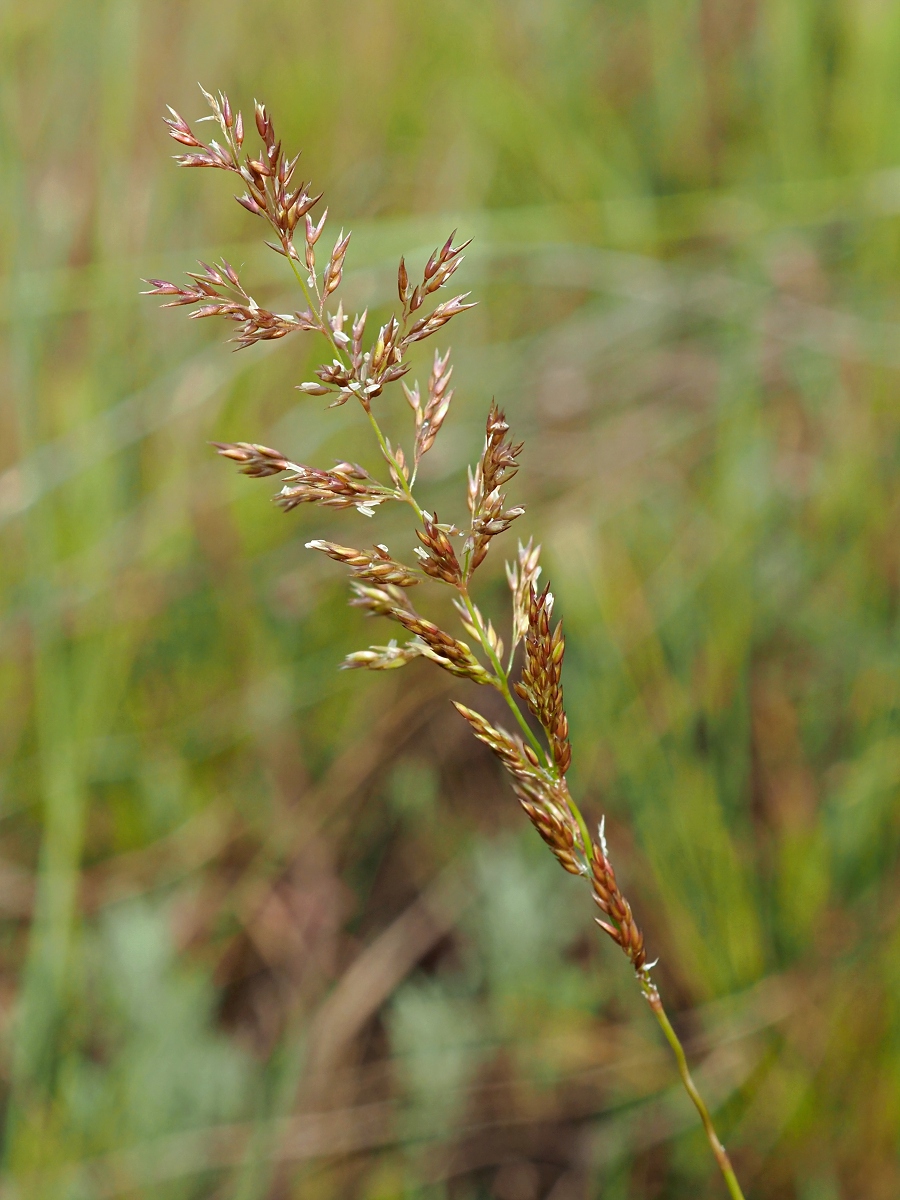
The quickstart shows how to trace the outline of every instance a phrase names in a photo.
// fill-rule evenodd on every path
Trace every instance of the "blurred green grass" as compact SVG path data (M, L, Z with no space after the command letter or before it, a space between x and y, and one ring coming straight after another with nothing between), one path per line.
M900 9L879 2L609 0L275 3L43 0L0 10L2 322L0 533L3 544L0 925L4 1197L31 1198L424 1196L630 1200L720 1195L706 1152L621 962L592 935L584 899L533 843L505 786L450 712L444 683L416 670L363 679L334 668L371 633L345 603L342 578L301 549L311 533L370 536L356 517L273 512L265 491L210 460L208 439L260 439L315 463L372 453L347 409L326 413L291 390L311 366L300 343L228 355L222 330L186 322L137 298L140 276L176 274L224 250L267 297L288 295L291 283L214 173L176 171L159 117L168 102L191 118L202 112L196 79L248 106L258 94L353 238L347 287L355 304L389 308L397 255L421 261L454 225L476 238L461 276L481 306L452 329L458 396L427 480L433 506L456 512L490 395L504 404L527 449L518 481L568 628L567 686L578 788L593 819L606 812L616 858L750 1196L789 1200L892 1199L900 1192L900 1027L896 917L900 736L897 272L900 261ZM483 601L503 614L499 560ZM378 532L394 546L408 536L387 517Z

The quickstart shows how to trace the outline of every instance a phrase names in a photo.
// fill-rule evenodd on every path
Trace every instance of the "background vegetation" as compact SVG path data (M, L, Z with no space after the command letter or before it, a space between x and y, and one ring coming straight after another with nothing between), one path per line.
M613 854L749 1195L768 1200L893 1200L900 1192L900 885L898 879L900 756L900 315L900 7L885 0L257 0L14 0L0 9L2 315L0 477L2 560L0 956L4 1200L394 1198L682 1200L722 1196L722 1186L654 1025L614 948L594 932L585 896L536 843L503 780L447 702L466 693L416 665L384 677L338 674L336 664L373 632L345 602L343 573L302 548L311 535L372 536L357 514L276 513L265 492L210 455L208 438L261 440L320 466L351 451L372 460L349 408L327 413L291 389L309 374L301 341L229 355L220 325L189 323L137 297L141 275L173 277L223 250L276 307L292 281L216 173L176 171L160 117L167 101L193 119L205 109L195 83L224 88L247 110L257 94L353 236L348 264L358 305L389 306L399 252L418 265L455 225L476 239L459 278L482 303L452 329L459 392L431 465L431 502L446 516L463 507L462 470L479 452L484 411L495 394L527 444L515 494L526 499L570 638L566 678L578 790L594 820L605 811ZM485 606L505 604L499 554ZM385 518L380 535L399 550L406 535Z

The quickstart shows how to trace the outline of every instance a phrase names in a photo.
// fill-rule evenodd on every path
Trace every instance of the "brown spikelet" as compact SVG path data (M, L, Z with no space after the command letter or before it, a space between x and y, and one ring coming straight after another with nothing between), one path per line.
M540 808L530 802L521 800L522 807L529 817L538 833L551 850L563 868L571 874L580 875L584 873L584 869L576 853L576 827L571 817L565 818L554 810Z
M436 350L428 388L428 398L423 409L417 385L413 390L405 389L406 397L415 414L416 432L414 459L416 466L424 454L431 448L447 414L454 391L448 388L453 369L449 364L449 349L442 358Z
M586 870L577 854L578 829L566 805L564 785L550 779L540 767L529 747L501 728L495 727L480 714L454 701L454 706L469 723L476 737L491 749L500 760L511 777L513 788L524 810L541 837L567 872L581 876Z
M529 627L530 601L532 592L536 587L541 570L539 559L541 547L533 545L533 539L529 539L528 543L524 547L519 541L517 561L513 564L506 563L506 575L512 595L513 607L512 644L514 649L526 635Z
M274 313L260 306L245 290L232 266L224 259L219 267L201 263L202 273L188 272L193 284L182 286L159 279L143 280L151 286L143 294L171 297L163 307L199 305L190 315L194 318L220 316L241 325L233 340L239 350L261 341L275 340L294 332L316 328L316 320L309 311L284 314Z
M518 469L518 457L523 445L504 440L509 426L502 411L492 402L487 421L485 443L481 459L473 472L469 471L468 504L471 516L471 530L467 540L468 574L472 573L483 561L493 537L507 530L515 519L524 513L524 507L520 506L504 509L505 495L500 489L514 477Z
M416 548L416 552L421 561L422 570L432 577L454 586L458 586L462 579L462 570L451 542L445 531L439 526L436 514L432 516L426 513L423 519L423 529L416 529L416 535L422 545Z
M597 924L621 947L632 963L636 971L640 972L645 965L646 959L643 936L634 919L630 906L618 886L614 870L601 845L593 844L590 863L594 902L610 920L606 921L596 918Z
M474 307L475 303L465 303L469 293L464 293L454 297L449 301L437 305L429 315L419 318L410 328L404 339L404 344L410 344L430 337L457 315ZM415 288L414 296L419 292L419 288Z
M565 644L560 621L551 632L550 620L553 604L553 597L547 586L539 595L532 586L528 607L528 627L525 636L525 657L521 681L514 686L515 693L525 700L532 714L539 720L547 735L555 764L561 775L565 774L571 762L571 749L568 738L568 722L564 708L561 675Z
M241 464L241 473L257 478L267 477L287 470L298 469L279 452L263 445L240 442L235 444L213 442L212 444L222 456Z
M316 539L306 543L307 548L319 550L331 558L350 566L352 576L357 580L378 585L383 584L392 584L399 587L410 587L420 583L419 578L412 569L393 559L386 546L378 545L371 551L365 551L343 546L329 541Z
M343 265L351 235L348 233L345 237L342 230L332 251L323 279L323 290L326 297L336 290L342 281Z
M401 304L405 307L407 303L409 292L409 279L404 257L401 257L398 269L398 275L397 279L398 289L398 293Z

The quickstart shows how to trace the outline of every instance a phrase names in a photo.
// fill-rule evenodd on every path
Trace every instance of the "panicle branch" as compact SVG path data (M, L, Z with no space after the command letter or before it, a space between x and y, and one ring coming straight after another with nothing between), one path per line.
M463 259L462 251L471 243L470 239L458 247L453 247L452 242L457 230L454 230L441 249L433 252L424 269L422 281L410 291L408 274L404 258L401 258L398 270L398 293L403 309L404 321L421 308L425 297L432 294L445 285L461 264Z
M513 609L511 650L513 653L529 630L530 598L542 569L539 565L540 546L533 546L533 539L529 539L528 543L524 546L519 541L517 562L506 564L507 579L512 593Z
M404 385L404 391L415 418L415 437L414 466L417 470L421 457L431 448L448 412L454 391L448 388L453 369L449 364L449 349L442 358L437 350L435 351L433 367L428 386L428 398L423 408L417 382L412 391Z
M273 449L256 444L240 442L236 443L213 443L220 455L241 464L241 472L252 477L266 477L283 472L289 473L282 489L273 499L283 510L288 511L303 503L317 503L327 507L340 508L354 507L363 515L371 517L382 502L403 498L394 490L379 484L364 468L354 463L340 462L327 471L293 463Z
M201 88L224 137L224 145L212 140L208 145L197 138L186 121L171 106L165 122L173 139L190 149L190 153L175 156L180 166L224 169L238 176L245 190L235 198L249 213L266 219L278 237L278 244L266 243L286 257L299 261L299 256L293 245L294 233L299 223L322 199L321 193L312 196L307 183L292 184L300 155L290 158L284 154L265 106L257 102L254 111L255 124L262 144L258 158L243 153L244 127L242 113L234 113L227 96L223 92L213 95Z
M244 289L234 268L224 258L220 265L214 266L201 262L202 273L187 273L193 283L183 286L159 279L143 280L151 286L143 294L169 296L173 298L161 307L167 308L188 305L201 305L189 315L193 318L220 316L240 324L238 334L232 339L240 350L261 341L279 339L290 333L318 328L316 318L308 311L278 314L261 307Z
M307 548L317 549L336 561L343 562L351 568L351 575L353 579L376 585L390 584L397 587L408 588L414 586L421 581L412 569L393 559L387 547L382 544L375 546L372 551L357 550L328 541L316 539L306 543Z
M233 443L212 442L220 455L240 464L241 473L254 478L263 478L289 470L296 471L303 469L288 460L278 451L263 445L243 442Z
M554 598L547 585L539 595L532 585L528 606L528 623L525 635L525 657L521 681L514 685L515 693L527 702L528 708L544 729L548 739L556 767L561 775L565 774L571 762L571 749L568 738L568 722L564 708L561 675L565 646L561 621L551 630L550 621Z
M378 506L388 500L400 499L395 490L380 485L358 464L339 462L330 470L326 471L304 466L295 468L288 477L282 489L274 498L275 503L285 511L289 511L299 505L306 503L318 503L326 507L341 508L355 507L363 516L371 517Z
M399 668L423 654L424 648L419 642L412 641L401 647L393 640L385 646L371 646L368 650L354 652L347 656L341 665L341 669L363 669L383 671Z
M620 946L631 962L637 973L643 972L646 964L646 956L643 936L634 919L630 905L619 888L613 868L602 845L603 839L601 831L601 844L593 844L591 853L590 868L594 902L609 919L594 918L598 925Z
M199 305L192 317L221 316L241 324L235 340L239 349L300 330L317 331L325 336L336 354L332 362L317 369L317 379L298 385L305 394L330 397L336 407L355 396L366 410L387 385L403 377L408 369L402 359L409 346L434 334L455 316L471 307L463 294L437 304L432 311L415 316L425 300L444 286L462 262L464 246L454 247L451 238L428 259L421 284L410 291L405 264L401 261L398 282L402 310L381 327L370 349L363 348L366 313L354 320L350 336L343 329L345 318L340 302L336 313L329 312L328 303L342 283L351 234L341 230L320 273L317 266L316 250L328 216L327 207L316 220L312 213L323 197L307 183L294 181L299 155L287 156L264 104L255 103L254 121L261 144L256 156L244 149L244 120L224 93L213 94L201 89L213 115L224 140L204 143L180 114L170 107L166 123L170 136L189 152L175 156L180 166L222 169L239 177L244 190L236 199L247 211L266 220L277 238L265 244L288 259L305 289L308 309L286 314L265 310L246 292L230 264L213 267L202 264L203 272L184 287L157 279L148 280L151 294L170 296L169 305ZM302 251L295 245L299 229Z
M504 649L503 642L496 632L490 619L485 619L470 597L468 606L461 598L454 598L453 603L459 614L462 625L471 636L479 640L484 640L486 647L490 649L498 660L503 659Z
M503 729L490 724L484 716L454 700L455 709L468 721L476 737L492 750L510 775L514 792L537 831L566 871L576 875L586 874L586 868L578 852L579 830L566 801L565 785L554 779L540 767L529 747Z
M414 531L422 546L416 547L416 553L421 562L422 570L431 577L458 588L462 581L462 570L447 532L438 523L436 514L432 516L425 512L422 529Z
M515 506L504 510L505 496L501 490L518 472L518 458L524 443L515 444L505 440L509 425L502 410L492 401L486 425L486 434L483 454L475 469L469 471L468 504L471 517L470 531L466 543L467 578L479 566L485 557L493 537L506 531L515 519L525 512L524 506Z

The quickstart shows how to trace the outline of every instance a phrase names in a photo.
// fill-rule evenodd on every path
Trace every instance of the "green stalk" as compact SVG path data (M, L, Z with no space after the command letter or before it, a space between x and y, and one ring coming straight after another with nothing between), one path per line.
M662 1005L658 991L645 971L638 975L639 984L675 1056L683 1085L700 1116L707 1138L729 1191L732 1200L745 1200L728 1155L715 1130L708 1110L691 1076L684 1049Z
M400 487L404 494L404 498L412 507L416 513L419 520L424 523L425 514L414 498L411 488L394 456L388 448L387 442L376 419L368 407L363 404L362 406L377 437L384 458L391 465L398 480Z
M287 255L288 260L307 301L311 312L315 312L319 306L313 300L309 291L307 284L292 255ZM334 341L327 327L323 327L323 331L331 342L336 352L343 358L343 356L340 349Z

